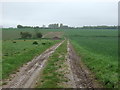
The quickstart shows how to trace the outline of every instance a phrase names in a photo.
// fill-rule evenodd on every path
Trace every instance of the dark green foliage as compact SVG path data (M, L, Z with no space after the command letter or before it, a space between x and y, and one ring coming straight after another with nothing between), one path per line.
M13 41L13 43L16 43L16 41Z
M42 45L45 45L47 43L42 43Z
M20 32L21 38L25 38L23 39L27 38L31 38L32 36L33 35L28 32Z
M34 27L34 29L41 29L39 28L41 27L38 26Z
M43 36L41 32L37 32L36 35L37 38L42 38L42 36Z
M117 26L83 26L82 29L117 29Z
M58 24L49 24L48 28L46 27L41 27L37 26L33 27L31 26L27 26L17 25L17 28L21 29L22 28L28 28L41 29L39 28L44 29L45 28L49 29L53 28L51 29L62 29L60 28L65 29L76 29L75 27L70 27L67 25L63 25L62 23L60 24L56 23ZM115 26L108 26L102 25L104 26L89 26L77 27L77 29L113 29L117 29L119 27Z
M23 26L21 25L17 25L17 28L23 28Z
M33 44L37 45L39 43L36 41L34 41Z
M17 25L18 30L19 29L28 28L34 28L31 26L27 26Z

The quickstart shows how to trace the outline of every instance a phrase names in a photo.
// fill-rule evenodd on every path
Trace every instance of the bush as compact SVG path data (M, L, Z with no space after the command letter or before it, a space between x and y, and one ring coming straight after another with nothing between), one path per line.
M45 45L47 43L42 43L42 45Z
M31 38L32 36L33 35L28 32L20 32L21 38Z
M16 43L16 41L13 41L13 43Z
M36 41L34 41L33 44L37 45L39 43Z
M42 33L38 32L36 34L37 39L38 38L42 38Z

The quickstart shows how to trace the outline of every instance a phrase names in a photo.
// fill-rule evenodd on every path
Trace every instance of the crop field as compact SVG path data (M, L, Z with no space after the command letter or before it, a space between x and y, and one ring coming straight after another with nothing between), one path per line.
M45 37L45 38L49 38L54 35L62 37L66 37L66 39L70 41L70 42L73 46L77 54L77 55L81 57L81 61L85 62L84 63L89 69L93 74L93 75L99 83L101 83L104 87L113 88L119 87L118 86L118 36L118 31L114 29L113 30L109 29L61 29L39 29L38 31L42 32ZM36 33L36 31L31 29L32 30L22 29L21 30L15 29L3 29L3 45L2 43L3 49L2 51L3 55L3 79L8 78L11 73L15 73L17 69L21 67L21 66L29 61L34 57L38 55L53 45L59 42L61 40L50 40L44 39L36 40L19 40L20 36L20 32L23 31L21 32L27 31L34 34ZM44 69L42 75L42 80L38 81L38 83L37 87L47 88L47 87L51 88L55 86L56 85L56 88L61 86L55 84L57 82L61 82L58 76L58 75L63 76L63 74L54 71L59 68L52 63L57 63L59 58L57 58L60 54L64 53L65 56L65 54L67 49L66 45L66 41L61 47L59 47L53 55L49 58L45 68ZM34 41L38 41L38 45L33 45ZM64 60L61 61L62 64L64 61L65 57L60 57ZM47 43L45 45L41 44L43 43ZM55 72L53 73L50 72ZM41 82L44 81L43 83Z
M69 38L71 41L73 45L76 50L76 51L81 57L84 62L89 68L89 69L95 73L96 77L99 81L103 83L104 86L109 87L117 87L118 79L118 43L117 30L104 30L98 31L92 30L88 30L86 31L82 31L78 33L78 31L74 31L68 32L66 33Z
M3 74L2 72L3 76L2 75L3 79L5 78L9 78L8 77L11 73L15 73L17 69L21 67L23 64L31 60L33 57L38 55L44 51L51 46L58 42L59 41L43 40L5 40L7 41L3 41L2 48L3 48L2 52L3 52L2 62L3 68ZM39 43L36 45L34 45L33 42L36 41ZM45 44L45 45L43 44L44 42Z
M103 82L105 86L112 87L118 87L116 86L118 82L118 59L117 52L118 54L117 49L117 44L114 44L118 42L115 39L110 40L112 39L108 38L110 39L103 38L105 39L101 43L98 42L101 41L101 38L95 39L94 40L92 39L82 38L78 40L74 41L75 37L72 41L72 43L74 46L76 50L82 58L82 59L89 68L95 73L96 73L96 78L102 82ZM112 44L108 44L112 42L113 42ZM116 41L113 41L111 40L115 40ZM95 45L97 46L94 46Z

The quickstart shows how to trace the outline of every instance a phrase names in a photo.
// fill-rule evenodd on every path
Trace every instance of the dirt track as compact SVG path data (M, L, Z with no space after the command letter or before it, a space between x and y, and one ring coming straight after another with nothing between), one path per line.
M7 85L4 85L3 88L30 88L34 87L37 77L38 77L41 70L41 68L42 70L46 62L49 57L56 49L57 48L65 41L63 41L59 43L48 49L39 56L38 57L33 59L33 60L29 62L18 70L20 71L16 73L18 74L16 74L12 76L14 78L11 78L11 81L8 81Z
M73 84L72 87L75 88L99 88L100 86L96 81L93 76L92 76L90 71L85 67L80 59L80 57L78 57L72 46L69 42L68 40L67 50L68 48L67 52L68 50L68 59L72 73L71 75L73 76L70 76L74 78L71 80Z

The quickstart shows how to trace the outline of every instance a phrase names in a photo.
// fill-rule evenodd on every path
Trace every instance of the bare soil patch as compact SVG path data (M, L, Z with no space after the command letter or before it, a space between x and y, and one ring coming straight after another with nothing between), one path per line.
M46 33L43 37L44 38L54 38L55 37L62 38L63 33L61 32L50 32Z

